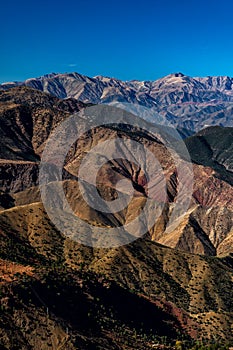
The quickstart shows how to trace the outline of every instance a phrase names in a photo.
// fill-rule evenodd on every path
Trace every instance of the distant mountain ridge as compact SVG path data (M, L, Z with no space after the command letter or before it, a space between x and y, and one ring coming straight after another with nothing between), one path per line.
M4 90L19 85L25 85L51 94L59 98L74 98L85 103L91 103L95 104L115 102L132 103L154 109L158 113L176 127L187 129L194 131L198 131L207 126L215 126L215 125L233 127L233 79L227 76L211 77L197 77L193 78L180 73L175 73L154 81L140 81L136 80L126 81L122 81L118 79L101 76L96 76L91 78L78 73L66 73L62 74L52 73L41 77L29 79L23 82L15 82L5 83L0 85L0 90Z

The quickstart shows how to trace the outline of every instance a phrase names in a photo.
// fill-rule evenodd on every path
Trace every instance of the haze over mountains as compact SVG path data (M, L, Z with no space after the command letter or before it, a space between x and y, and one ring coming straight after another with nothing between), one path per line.
M165 117L170 123L179 128L183 128L195 131L201 130L206 126L220 125L223 126L233 126L232 118L233 106L233 78L225 76L221 77L192 78L181 73L175 73L154 81L122 81L117 79L100 76L92 78L76 73L71 73L59 74L53 73L37 78L28 79L24 82L15 82L2 84L0 89L6 89L10 87L21 85L26 85L51 94L62 99L67 98L74 98L85 103L109 103L114 101L140 104L145 107L154 108L160 115Z
M232 116L233 100L233 80L227 77L205 78L191 78L178 73L153 82L123 81L101 77L90 78L74 73L70 74L53 74L21 83L2 84L0 91L0 135L1 139L0 160L1 181L0 206L1 244L0 267L2 282L3 321L0 328L3 349L13 349L10 342L19 343L22 349L110 349L150 349L166 335L171 343L183 337L189 340L205 338L217 342L232 343L233 305L233 224L233 151L233 120ZM152 107L177 127L198 132L184 140L193 164L194 184L189 208L185 214L180 216L178 225L169 226L169 221L175 206L179 189L176 166L188 160L178 159L176 165L162 138L152 137L149 132L151 126L150 121L145 122L145 131L136 127L126 128L120 115L118 125L97 127L85 134L72 147L65 160L63 172L63 187L68 201L77 216L87 223L103 227L118 227L133 220L143 208L149 196L142 169L128 161L128 146L132 140L139 142L153 153L161 164L166 182L167 199L159 220L142 238L128 245L117 248L93 248L79 244L58 231L47 215L42 204L38 184L38 176L41 157L47 140L57 125L74 113L80 113L79 124L85 123L85 111L89 105L114 101L135 102L143 106ZM127 208L116 213L102 213L88 206L81 194L78 184L78 170L83 157L97 144L109 140L113 141L120 137L125 146L121 153L127 160L117 159L107 162L98 174L97 183L98 191L104 199L111 202L116 198L115 184L122 180L128 180L133 184L134 194ZM79 234L87 234L80 225ZM94 155L97 160L102 156L96 151ZM92 237L93 231L87 232Z

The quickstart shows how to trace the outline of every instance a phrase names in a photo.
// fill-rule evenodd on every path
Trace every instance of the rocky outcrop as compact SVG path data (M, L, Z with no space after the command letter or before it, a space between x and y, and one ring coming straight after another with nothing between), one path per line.
M39 163L20 161L6 161L0 160L0 183L1 191L7 193L11 193L23 191L29 187L36 186L38 185Z

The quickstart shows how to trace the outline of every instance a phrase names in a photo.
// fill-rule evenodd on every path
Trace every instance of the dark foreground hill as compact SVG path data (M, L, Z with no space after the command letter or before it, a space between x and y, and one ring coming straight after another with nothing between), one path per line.
M190 154L193 161L200 164L213 168L223 178L227 181L233 184L233 128L226 128L217 126L215 127L209 127L199 132L193 136L186 139L185 142Z
M147 239L141 239L127 246L113 249L95 249L82 246L65 237L51 225L40 202L7 210L1 213L1 296L2 308L1 343L7 349L14 349L13 344L21 344L21 349L55 349L63 346L67 349L136 349L149 349L156 343L173 343L178 339L185 339L194 345L196 339L206 339L206 342L232 343L233 298L232 289L233 257L217 258L189 254L161 246Z

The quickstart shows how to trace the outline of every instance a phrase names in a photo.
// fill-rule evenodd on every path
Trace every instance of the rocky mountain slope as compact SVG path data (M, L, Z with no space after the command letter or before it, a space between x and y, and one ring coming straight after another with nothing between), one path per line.
M232 129L219 127L208 128L187 139L186 144L193 162L194 183L191 201L186 214L179 217L179 225L167 226L177 199L178 187L176 165L186 159L173 160L165 143L166 133L151 137L150 124L146 122L144 131L134 126L125 128L124 119L119 119L119 124L97 127L82 136L72 147L65 160L63 174L63 186L66 197L75 214L86 222L103 227L117 227L129 222L136 217L149 197L148 187L141 167L127 160L117 159L108 162L99 170L96 187L103 198L111 202L116 198L116 185L121 179L130 181L134 190L133 196L128 206L116 213L102 213L89 207L85 201L78 185L79 169L83 157L100 142L119 138L123 141L122 155L129 159L129 145L133 140L139 142L151 152L161 164L167 188L167 198L160 218L145 236L130 244L117 248L96 248L84 246L59 232L48 217L42 204L38 184L38 174L41 156L47 139L58 124L75 112L80 112L79 125L85 124L86 104L70 97L63 100L29 87L21 86L0 91L0 131L1 139L0 170L1 174L0 213L0 256L2 319L0 327L1 337L0 344L3 349L14 349L17 343L23 349L151 349L158 343L174 344L175 340L184 338L188 349L192 347L196 339L232 344L233 304L232 288L233 272L232 249L233 245L232 214L233 209L232 170ZM96 159L101 159L97 149L94 154ZM86 233L80 224L79 234ZM178 150L180 144L174 139ZM86 168L91 168L91 159Z
M114 214L100 213L93 209L89 209L87 204L82 197L77 181L80 165L84 156L100 142L115 140L120 137L124 142L126 148L121 150L122 157L126 159L133 156L128 148L130 140L138 141L153 153L162 166L167 184L167 203L164 207L162 214L156 225L150 228L149 233L153 240L165 245L194 253L213 255L232 252L232 212L233 208L232 195L232 171L231 142L232 128L211 128L186 140L190 155L194 162L193 167L194 180L192 201L188 210L185 215L179 218L180 222L174 229L168 227L173 205L177 201L178 184L176 178L176 165L165 145L160 140L153 138L145 131L134 129L125 129L123 123L115 127L105 126L96 128L91 132L84 134L80 140L76 142L67 157L63 173L67 195L71 206L80 217L88 221L98 222L102 225L124 225L131 221L144 206L147 199L147 185L143 178L142 167L134 166L128 161L117 159L106 164L100 169L97 180L98 188L103 197L113 201L116 195L115 184L126 179L132 183L134 188L134 196L128 207ZM2 206L8 207L14 203L27 204L34 200L37 192L39 163L41 153L44 147L45 142L55 126L72 112L81 110L86 106L71 100L62 101L38 91L25 87L19 87L0 93L0 103L4 106L0 115L1 121L0 131L4 140L1 158L1 174ZM36 190L32 198L28 194L33 185ZM220 138L226 140L219 143L215 140ZM7 194L11 199L8 203L5 199ZM143 231L144 222L138 223ZM86 165L87 169L91 169L92 163ZM80 118L80 124L85 123L84 119ZM96 152L95 158L102 157ZM149 125L145 124L145 130L149 129ZM10 126L11 133L6 132ZM201 152L197 147L199 141ZM38 193L37 200L41 200Z
M194 78L178 73L172 74L155 81L122 81L117 79L100 76L92 78L76 73L57 74L53 73L42 77L29 79L24 82L19 82L5 83L0 86L1 89L7 89L14 86L21 85L25 85L51 94L60 98L73 98L86 103L108 103L116 101L138 104L152 109L176 127L188 129L194 131L198 131L207 126L219 125L232 127L233 99L233 78L227 77L216 77ZM149 121L153 121L152 117Z

